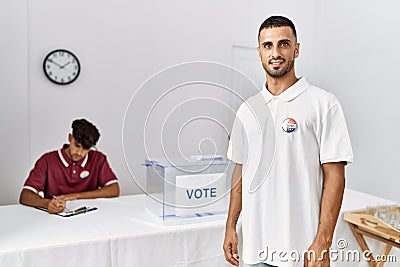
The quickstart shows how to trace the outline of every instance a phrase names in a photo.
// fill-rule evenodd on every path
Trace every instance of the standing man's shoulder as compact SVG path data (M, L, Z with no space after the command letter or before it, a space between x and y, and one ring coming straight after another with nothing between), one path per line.
M237 110L237 114L238 114L251 110L255 107L259 106L263 106L266 103L262 93L261 91L256 94L251 96L241 103L241 104Z
M308 88L307 88L310 93L314 94L324 100L331 101L338 101L338 98L331 92L316 85L311 84L310 83Z
M315 85L310 84L307 89L306 91L309 96L316 101L317 101L322 104L325 104L331 107L339 103L339 99L331 92L327 90L321 88Z

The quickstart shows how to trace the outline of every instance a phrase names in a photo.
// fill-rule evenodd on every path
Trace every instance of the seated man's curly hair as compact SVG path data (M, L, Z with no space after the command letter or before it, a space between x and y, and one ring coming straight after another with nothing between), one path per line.
M72 134L74 138L77 142L81 144L84 149L89 149L95 146L98 140L99 140L100 134L97 128L91 123L84 119L78 119L73 121L72 126Z

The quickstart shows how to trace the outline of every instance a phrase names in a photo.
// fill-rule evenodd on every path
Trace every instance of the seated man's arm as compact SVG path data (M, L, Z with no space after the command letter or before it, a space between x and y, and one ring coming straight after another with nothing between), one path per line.
M104 198L118 197L120 193L120 190L118 182L116 182L109 185L91 191L87 191L76 193L68 194L57 196L58 199L69 200L83 199Z
M62 212L65 208L66 204L65 200L59 199L47 199L43 198L34 192L30 190L24 188L21 192L19 202L24 205L35 207L47 208L49 213L57 213Z
M96 167L99 169L99 173L96 179L97 183L102 186L94 190L85 191L74 193L57 196L57 197L65 200L88 199L101 198L105 198L118 197L120 193L119 182L118 184L118 179L115 174L112 170L109 164L105 155L99 152L96 159L99 163Z

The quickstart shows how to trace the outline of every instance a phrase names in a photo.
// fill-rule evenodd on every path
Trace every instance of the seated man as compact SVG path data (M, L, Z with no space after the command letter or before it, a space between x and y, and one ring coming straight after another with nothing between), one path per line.
M36 163L25 182L23 189L20 195L20 203L29 206L47 208L49 213L58 213L63 211L66 206L66 200L97 198L116 197L119 195L119 187L117 178L111 169L105 155L94 148L100 136L98 129L91 123L84 119L79 119L72 122L72 134L68 134L69 144L65 144L60 150L49 152L43 155ZM39 195L38 192L43 192L44 198Z

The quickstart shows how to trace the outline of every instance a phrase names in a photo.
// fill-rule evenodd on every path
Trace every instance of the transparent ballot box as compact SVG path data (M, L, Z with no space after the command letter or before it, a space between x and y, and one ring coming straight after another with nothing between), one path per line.
M233 162L226 160L222 157L209 157L205 158L197 157L193 157L190 159L154 159L145 161L146 171L146 206L150 210L165 223L176 224L206 220L219 217L227 213L232 173L234 166Z

